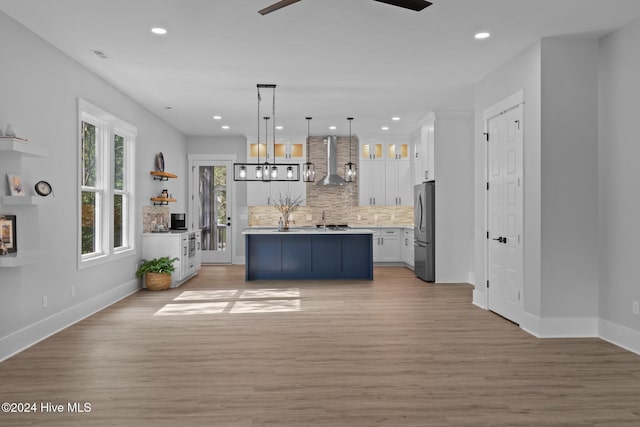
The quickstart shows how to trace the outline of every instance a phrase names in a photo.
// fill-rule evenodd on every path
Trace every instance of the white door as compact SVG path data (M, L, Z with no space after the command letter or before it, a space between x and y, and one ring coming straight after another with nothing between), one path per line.
M522 227L523 207L522 181L523 171L523 128L521 104L518 104L486 120L489 141L487 146L488 162L487 168L488 186L487 198L488 214L488 276L487 304L489 309L514 322L519 324L523 311L522 275L523 255Z
M201 237L200 242L202 263L232 263L232 257L232 200L232 180L233 162L229 160L203 160L190 160L191 174L191 220L192 228L201 229Z

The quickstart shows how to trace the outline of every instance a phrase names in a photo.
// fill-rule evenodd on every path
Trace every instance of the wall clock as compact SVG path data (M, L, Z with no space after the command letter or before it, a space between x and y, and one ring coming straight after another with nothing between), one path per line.
M50 184L48 182L44 181L40 181L35 184L35 190L38 195L43 196L47 196L52 193L52 188Z

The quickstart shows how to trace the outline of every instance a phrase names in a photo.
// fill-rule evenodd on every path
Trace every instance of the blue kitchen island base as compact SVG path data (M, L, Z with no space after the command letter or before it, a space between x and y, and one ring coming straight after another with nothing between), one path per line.
M245 280L305 280L328 279L373 280L372 234L328 233L311 234L291 232L275 232L271 233L245 234Z

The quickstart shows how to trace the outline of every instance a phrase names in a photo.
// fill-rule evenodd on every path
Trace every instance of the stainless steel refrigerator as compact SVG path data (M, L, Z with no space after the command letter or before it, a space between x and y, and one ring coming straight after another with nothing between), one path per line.
M435 181L428 181L414 186L414 231L415 235L414 248L415 263L414 267L416 276L424 281L435 282Z

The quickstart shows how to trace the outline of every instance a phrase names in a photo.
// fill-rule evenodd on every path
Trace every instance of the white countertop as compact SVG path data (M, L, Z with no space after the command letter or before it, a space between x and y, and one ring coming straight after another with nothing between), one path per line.
M309 227L302 228L292 228L287 231L280 231L276 228L253 228L245 229L241 234L248 235L265 235L269 234L296 235L306 234L307 235L320 235L333 234L337 235L352 234L373 234L374 232L369 229L357 228L339 229L337 230L328 228L325 230L321 228Z

